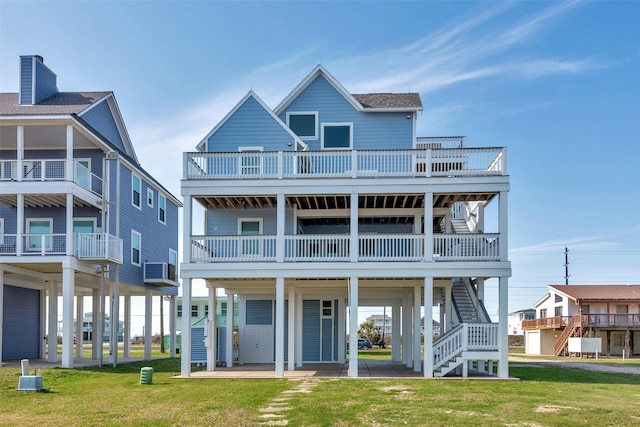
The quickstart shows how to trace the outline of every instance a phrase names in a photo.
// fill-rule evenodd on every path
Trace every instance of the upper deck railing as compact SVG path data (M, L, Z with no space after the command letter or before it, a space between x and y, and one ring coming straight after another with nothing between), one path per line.
M417 146L422 148L402 150L339 150L268 152L254 151L232 152L194 152L184 153L184 178L192 180L240 179L327 178L394 177L433 177L506 175L506 148L430 148L435 143L423 143L418 142Z
M67 160L63 159L41 159L37 160L21 160L22 170L20 173L17 160L0 160L0 181L48 182L57 181L71 181L91 192L102 197L102 179L93 173L82 164L74 160L73 163L73 176L66 177L66 164Z
M40 256L67 255L67 234L45 234L0 234L0 256ZM117 237L106 233L80 233L73 235L73 244L72 254L79 259L96 262L112 262L121 264L123 260L123 240Z
M613 314L596 314L574 315L578 324L583 327L631 327L640 328L640 314ZM565 328L569 323L573 316L555 316L543 318L527 320L523 320L522 327L523 330L553 329Z

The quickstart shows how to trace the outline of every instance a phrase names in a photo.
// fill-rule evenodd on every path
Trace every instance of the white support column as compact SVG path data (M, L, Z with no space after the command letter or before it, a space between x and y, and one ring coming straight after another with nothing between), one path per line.
M358 193L352 193L350 200L350 241L349 245L350 257L350 262L354 263L358 261L359 250L358 233Z
M338 316L338 362L344 364L346 361L346 311L347 301L343 296L338 299L338 308L337 306ZM301 326L299 329L301 330Z
M424 197L424 260L431 263L434 259L433 255L434 251L433 221L433 193L429 192L426 192Z
M509 374L508 365L508 277L502 275L499 279L499 327L498 345L500 356L498 367L498 377L503 378L508 378Z
M227 289L227 308L226 331L226 365L228 368L233 367L233 334L234 294Z
M110 338L109 342L110 354L110 361L115 368L117 366L118 354L118 343L119 327L120 311L119 307L120 293L120 284L119 275L120 265L116 263L115 268L114 279L110 287ZM147 360L150 360L151 356L150 349L151 342L149 342L149 356ZM145 357L147 345L145 336Z
M66 156L65 173L66 181L74 181L74 176L73 153L73 127L70 125L66 125Z
M79 294L76 298L76 314L75 335L76 337L75 342L76 358L82 358L83 354L83 343L84 339L83 320L83 296Z
M191 253L192 243L191 245L192 227L192 200L191 196L185 196L183 202L183 244L183 263L190 263L192 254ZM183 316L183 318L190 318L190 316ZM183 304L183 307L187 307L187 306Z
M445 327L444 331L447 332L452 328L452 317L453 313L452 298L452 282L449 282L445 288L445 311L446 315L445 322Z
M277 194L277 198L276 211L277 215L276 236L276 261L280 263L284 262L285 242L285 198L284 194Z
M48 342L47 349L48 357L47 359L49 363L54 363L58 361L57 354L57 331L58 327L57 323L58 315L58 290L57 283L52 280L49 284L49 303L48 330Z
M181 377L189 377L191 373L191 325L190 308L192 300L191 296L192 292L192 279L184 279L182 284L183 288L182 297L183 314L182 319L183 324L182 329L181 358ZM188 235L184 237L185 242L190 240ZM186 215L186 211L182 213ZM188 246L186 242L184 246Z
M275 375L278 379L284 377L284 310L284 277L277 277L276 280L275 327Z
M91 358L95 360L98 358L98 353L96 329L97 327L96 319L98 315L99 311L99 289L92 289L92 309L91 330L91 334L90 336L91 340L92 354Z
M412 349L411 327L411 314L412 310L408 293L402 296L402 363L409 368L412 367L412 354L411 347Z
M170 315L169 319L170 331L170 357L175 358L177 353L176 352L176 342L177 344L176 337L177 320L176 303L176 296L171 294L170 299Z
M74 255L73 242L73 210L74 206L73 201L73 195L70 193L66 193L66 211L65 209L66 216L66 244L65 251L66 255L70 256Z
M217 340L216 319L217 297L216 293L217 291L217 287L207 284L208 292L208 304L209 308L208 317L206 325L206 340L205 345L207 352L207 362L206 371L215 371L217 348L216 344Z
M399 301L392 304L392 325L391 360L397 362L401 360L400 351L401 334L400 305Z
M99 366L102 367L103 361L103 355L104 351L103 346L104 324L105 318L105 279L105 267L102 265L101 270L100 284L97 314L92 314L92 320L93 324L92 329L92 333L96 340L98 352L97 355L99 362Z
M499 211L498 215L499 219L499 226L500 240L499 238L500 261L508 261L508 214L507 216L508 208L508 192L502 190L499 195Z
M17 172L16 177L17 181L22 181L23 177L23 166L22 166L24 158L24 126L17 126L16 143L17 141ZM20 204L17 205L20 206Z
M433 377L433 299L433 277L425 277L424 280L424 355L423 359L424 361L424 377L427 378Z
M4 313L4 271L0 266L0 312ZM3 319L4 315L0 314L0 367L2 364L2 357L3 327Z
M482 300L484 303L485 285L485 279L483 278L477 278L476 281L476 286L478 299Z
M73 310L74 306L75 276L75 271L71 268L64 265L62 269L63 289L63 319L62 342L62 368L73 368L73 320L74 314Z
M16 244L16 255L21 256L23 251L23 247L24 221L24 195L19 192L16 196L16 203L17 207L16 212L16 231L17 235ZM21 166L18 170L18 177L22 177Z
M300 325L299 332L296 336L295 343L296 366L299 368L303 366L303 347L302 334L303 312L303 299L302 288L296 293L296 308L295 312L296 324Z
M484 232L485 230L485 204L483 203L478 203L476 210L477 217L476 232L479 232L480 230Z
M291 371L295 371L295 343L296 325L295 321L296 307L296 296L295 289L292 284L288 293L288 345L287 366L287 370Z
M123 346L123 358L130 358L131 327L131 295L124 295L124 323Z
M439 316L440 330L439 334L442 335L446 332L445 323L445 314L446 310L445 308L445 304L441 303L439 305Z
M350 308L349 317L349 361L348 376L354 378L358 377L358 334L357 336L358 326L358 277L351 277L349 281L349 304ZM352 204L353 202L353 194L352 196Z
M417 285L414 288L414 296L413 300L414 304L413 317L413 337L414 341L413 348L413 364L414 372L420 372L422 368L421 357L421 327L420 317L422 298L421 286Z
M152 340L152 311L153 299L151 290L145 290L145 317L144 340L144 360L151 360ZM112 328L114 327L113 324L115 320L112 315Z

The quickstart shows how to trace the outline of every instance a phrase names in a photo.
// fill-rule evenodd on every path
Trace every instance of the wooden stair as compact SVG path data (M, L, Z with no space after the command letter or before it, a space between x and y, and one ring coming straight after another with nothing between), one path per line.
M568 339L572 337L582 336L582 315L578 314L572 316L562 333L555 343L555 356L568 355Z

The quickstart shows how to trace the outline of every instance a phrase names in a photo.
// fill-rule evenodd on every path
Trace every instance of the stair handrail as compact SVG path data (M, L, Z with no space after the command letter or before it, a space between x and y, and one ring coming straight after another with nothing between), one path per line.
M581 321L582 319L580 314L576 314L571 317L565 328L556 342L555 347L555 355L557 356L561 353L568 341L568 338L572 335L576 328L581 326Z
M479 299L477 293L477 289L473 286L471 278L463 278L462 281L466 287L467 291L471 298L471 300L475 307L477 312L483 315L484 319L481 321L487 323L491 323L491 319L487 312L481 299Z
M465 335L465 329L462 323L457 325L433 342L433 354L434 360L433 369L435 370L449 361L453 358L458 356L464 349Z
M458 321L458 325L461 325L463 322L463 320L459 310L458 306L456 302L455 297L452 292L451 298L453 307L457 317Z

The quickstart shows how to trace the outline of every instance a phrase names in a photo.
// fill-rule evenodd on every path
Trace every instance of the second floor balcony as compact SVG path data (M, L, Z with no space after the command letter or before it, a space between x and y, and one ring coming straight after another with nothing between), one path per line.
M295 151L264 152L260 151L226 152L199 152L184 153L184 179L191 180L252 179L338 178L407 177L493 176L507 174L506 165L506 148L433 148L429 145L421 144L418 149L396 150L349 150Z
M72 235L70 252L67 249L69 240L66 234L57 234L50 233L46 234L0 234L0 256L30 257L40 257L71 254L81 260L102 263L116 263L121 264L123 260L123 242L120 238L104 233L81 233Z
M499 239L500 233L469 233L467 234L435 234L431 245L426 245L425 236L417 234L398 234L358 235L356 252L351 250L351 237L347 235L284 235L283 262L349 262L355 260L360 262L429 261L445 262L450 261L501 261ZM191 262L198 263L239 262L274 262L278 261L277 246L277 235L254 235L210 236L191 236Z
M98 196L102 196L103 188L103 180L92 172L85 166L79 162L74 160L70 171L67 171L67 160L63 159L48 159L28 160L0 160L0 182L4 181L15 182L42 182L40 183L67 181L72 182Z

